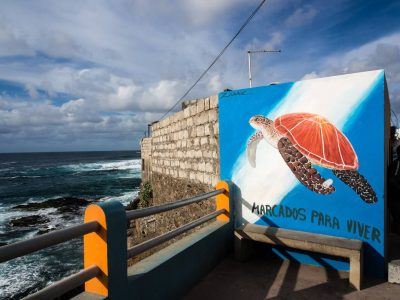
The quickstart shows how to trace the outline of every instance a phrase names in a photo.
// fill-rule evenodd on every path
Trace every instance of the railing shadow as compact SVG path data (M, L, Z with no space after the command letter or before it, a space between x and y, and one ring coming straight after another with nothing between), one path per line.
M332 285L332 282L328 282L319 284L311 287L301 289L294 291L286 291L274 297L269 297L266 299L315 299L320 298L325 300L328 299L343 299L344 295L349 293L353 291L347 286L347 281L344 277L343 279L337 280Z
M268 236L277 246L269 246L271 249L274 248L285 258L290 261L288 268L287 268L285 276L279 291L278 296L291 291L294 291L300 267L300 263L285 247L291 249L297 253L307 254L315 261L324 268L326 276L328 282L334 282L343 280L340 276L339 272L335 269L323 259L322 260L322 255L310 252L293 249L287 246L282 240L275 236L278 230L278 225L267 217L265 216L261 216L260 219L270 226L266 228L266 232ZM250 210L253 208L246 200L241 197L240 203ZM241 233L245 236L247 234ZM251 239L250 237L247 238ZM241 213L240 216L241 219Z

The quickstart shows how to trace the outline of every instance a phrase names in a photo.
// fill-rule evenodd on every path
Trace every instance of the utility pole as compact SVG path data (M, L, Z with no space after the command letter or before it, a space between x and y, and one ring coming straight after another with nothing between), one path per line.
M248 65L249 79L249 83L250 89L252 86L252 80L253 82L252 73L252 67L251 56L252 54L261 53L279 53L281 52L280 48L279 50L249 50L247 51L248 57Z

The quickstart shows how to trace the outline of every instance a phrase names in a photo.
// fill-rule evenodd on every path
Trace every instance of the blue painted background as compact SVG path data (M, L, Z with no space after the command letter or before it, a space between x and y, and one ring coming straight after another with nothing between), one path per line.
M358 156L360 164L359 172L366 177L374 189L378 197L378 202L370 205L363 202L353 190L334 177L332 171L320 167L316 167L324 178L333 178L336 191L330 195L321 195L309 191L301 184L297 185L279 204L291 207L304 208L307 212L307 220L303 221L264 215L255 223L263 225L269 225L291 229L355 239L365 240L365 273L370 276L384 277L385 271L384 255L385 251L385 201L384 196L385 160L384 145L385 123L384 75L383 71L377 82L369 91L364 102L351 117L351 122L347 122L343 130L344 134L349 138ZM220 158L221 178L232 180L235 163L246 149L246 145L249 138L255 131L248 123L250 117L258 114L267 115L285 96L290 90L294 83L283 84L224 92L219 94ZM277 253L283 257L291 259L304 263L329 266L335 269L348 269L348 263L344 261L314 254L310 255L302 252L284 250ZM380 243L360 236L347 231L347 219L356 220L379 229L381 234ZM340 229L335 229L311 223L309 216L312 209L337 217L340 223Z

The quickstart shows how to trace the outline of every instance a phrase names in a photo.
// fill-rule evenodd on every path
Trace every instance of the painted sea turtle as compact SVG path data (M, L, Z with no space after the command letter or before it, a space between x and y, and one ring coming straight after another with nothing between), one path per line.
M316 165L331 169L336 176L355 191L366 203L373 203L377 201L376 194L368 182L358 171L359 164L357 156L350 142L344 134L325 118L316 114L306 113L292 113L283 115L273 121L263 116L258 115L251 118L249 122L251 126L257 130L248 141L247 150L248 161L252 167L256 167L256 149L260 140L265 139L274 147L278 149L285 162L299 181L310 190L320 194L330 194L336 190L332 185L333 179L324 179L312 165Z

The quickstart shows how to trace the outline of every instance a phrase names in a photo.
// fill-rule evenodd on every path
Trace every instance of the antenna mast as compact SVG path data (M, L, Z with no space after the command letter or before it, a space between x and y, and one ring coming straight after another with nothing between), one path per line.
M253 82L252 73L252 67L251 56L252 54L261 53L279 53L282 51L279 49L277 50L249 50L247 51L248 57L248 67L249 79L249 83L250 89L252 86L252 80Z

